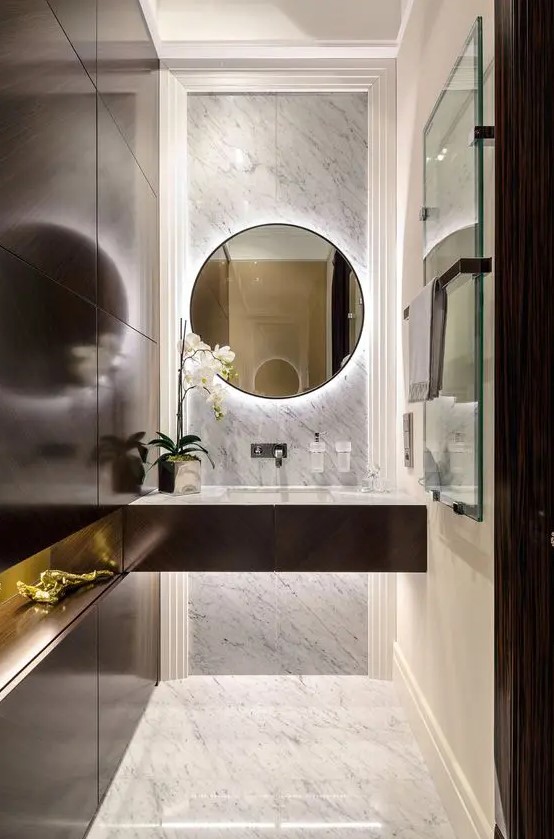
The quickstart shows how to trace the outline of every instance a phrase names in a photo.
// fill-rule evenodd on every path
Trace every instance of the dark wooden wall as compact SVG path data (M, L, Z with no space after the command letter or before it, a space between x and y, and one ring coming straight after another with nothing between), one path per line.
M158 670L159 578L157 574L130 574L123 577L73 623L69 631L36 666L0 703L0 836L7 839L82 839L118 767L157 680Z
M554 77L554 3L531 0L496 0L496 291L495 456L496 460L495 549L495 624L496 646L495 752L499 797L497 835L512 839L544 839L554 836L554 549L550 539L554 526L554 119L552 86Z
M158 382L158 60L137 0L4 0L0 10L0 570L53 543L136 497L136 453L124 451L124 441L135 432L153 433L158 423ZM99 437L108 462L98 465L97 446Z

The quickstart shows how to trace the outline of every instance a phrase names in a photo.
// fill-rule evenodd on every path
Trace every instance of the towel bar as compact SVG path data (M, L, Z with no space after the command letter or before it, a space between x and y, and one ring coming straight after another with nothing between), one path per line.
M460 275L466 275L470 274L476 276L483 274L489 274L492 270L492 258L488 257L479 258L475 257L473 258L461 258L440 276L436 278L443 288ZM409 306L404 309L404 320L409 320Z

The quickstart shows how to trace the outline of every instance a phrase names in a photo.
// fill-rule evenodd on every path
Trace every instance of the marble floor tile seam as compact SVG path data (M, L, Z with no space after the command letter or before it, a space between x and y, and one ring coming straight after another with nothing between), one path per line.
M344 704L347 700L349 706L366 703L370 700L373 707L380 705L402 708L392 683L373 680L364 675L319 675L301 676L288 674L272 676L246 675L211 676L193 675L186 679L162 683L152 695L151 704L163 703L169 700L178 701L195 697L198 691L204 707L210 700L220 707L223 696L227 705L244 702L268 705L280 705L289 698L296 704L333 702L333 706Z
M391 683L372 682L366 677L347 676L199 677L160 685L154 693L87 839L258 839L327 839L455 839L450 825Z

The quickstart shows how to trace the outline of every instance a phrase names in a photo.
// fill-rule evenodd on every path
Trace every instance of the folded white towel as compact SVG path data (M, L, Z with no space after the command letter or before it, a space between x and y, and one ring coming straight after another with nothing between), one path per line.
M435 279L428 283L410 305L409 320L409 402L418 402L430 400L438 397L442 384L447 293Z

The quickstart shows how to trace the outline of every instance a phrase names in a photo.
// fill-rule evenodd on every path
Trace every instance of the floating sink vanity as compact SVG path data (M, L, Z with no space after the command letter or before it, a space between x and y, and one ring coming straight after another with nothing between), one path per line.
M125 509L125 568L141 571L341 571L422 572L427 571L427 505L398 493L366 493L342 487L206 487L200 494L182 496L153 493L139 499Z

